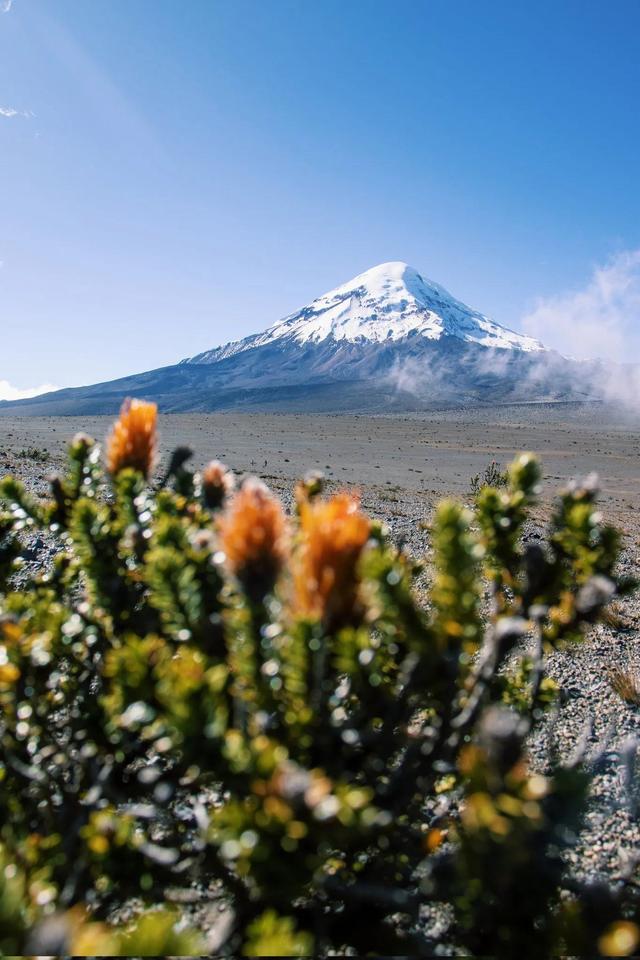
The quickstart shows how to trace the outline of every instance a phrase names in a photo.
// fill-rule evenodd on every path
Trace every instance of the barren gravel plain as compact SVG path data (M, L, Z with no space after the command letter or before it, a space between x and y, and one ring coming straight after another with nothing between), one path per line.
M596 471L601 479L603 503L612 516L624 518L640 504L640 475L637 464L640 435L640 415L592 404L540 404L468 409L400 416L257 414L240 413L167 415L160 418L162 459L178 444L192 448L196 466L214 457L223 460L239 473L253 472L279 483L294 480L310 469L320 469L336 484L357 486L366 494L386 493L390 487L407 495L397 501L429 502L433 496L468 494L470 478L494 459L505 465L517 451L532 450L542 456L546 496L568 478ZM80 429L102 440L110 427L110 417L3 417L0 421L0 469L55 468L61 463L66 442ZM46 451L49 459L41 464L27 455L30 450Z
M294 481L310 469L324 471L331 487L358 487L367 511L389 523L395 537L417 556L430 557L428 522L437 501L448 494L470 501L470 479L494 459L504 467L517 451L532 450L541 455L545 485L528 534L538 539L543 530L552 496L567 480L594 472L600 475L602 514L624 533L621 566L626 574L640 575L640 468L640 415L595 404L512 405L400 416L255 414L168 415L160 418L162 463L177 444L192 448L196 466L218 457L240 474L259 474L289 502ZM612 691L607 676L612 664L640 672L640 603L637 595L615 602L610 623L594 628L583 643L549 657L549 673L561 683L563 694L557 713L546 720L530 745L532 764L544 770L551 745L561 757L569 757L580 742L596 766L588 820L576 850L569 855L578 870L593 878L620 876L640 852L640 790L629 788L629 738L640 738L640 707L627 705ZM112 418L5 418L0 419L0 475L11 471L24 479L34 493L46 493L46 477L62 466L65 444L79 429L104 439ZM42 542L27 549L28 562L41 563Z

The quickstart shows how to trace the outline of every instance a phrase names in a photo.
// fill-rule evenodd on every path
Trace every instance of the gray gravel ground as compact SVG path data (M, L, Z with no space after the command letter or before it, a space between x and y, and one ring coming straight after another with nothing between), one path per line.
M640 855L640 797L637 793L640 777L635 788L630 787L627 775L628 759L636 755L635 740L640 744L640 706L625 703L611 688L607 674L613 665L632 671L637 677L640 691L640 627L638 597L630 597L615 603L616 626L600 624L594 627L584 641L551 655L547 662L548 674L559 683L563 695L557 713L548 716L536 732L529 745L532 764L543 772L549 763L550 747L561 759L570 760L578 750L584 749L587 762L593 764L594 773L586 822L577 845L567 856L573 871L584 878L608 880L619 878ZM636 551L626 550L620 567L628 573L639 570Z

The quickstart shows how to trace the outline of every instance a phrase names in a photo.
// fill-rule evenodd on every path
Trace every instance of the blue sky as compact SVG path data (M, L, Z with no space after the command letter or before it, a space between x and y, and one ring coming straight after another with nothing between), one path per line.
M20 389L46 383L77 385L162 365L262 328L376 262L403 259L500 323L534 332L565 352L619 355L640 361L640 123L639 1L421 0L0 0L0 272L0 379Z

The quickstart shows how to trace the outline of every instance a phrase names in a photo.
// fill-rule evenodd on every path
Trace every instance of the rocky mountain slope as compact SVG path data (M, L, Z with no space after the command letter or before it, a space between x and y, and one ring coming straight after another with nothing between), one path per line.
M262 332L208 351L171 366L91 386L63 390L18 402L0 404L0 413L27 414L115 413L123 397L132 394L157 401L164 412L210 411L228 409L391 412L486 403L597 399L598 365L574 362L546 349L538 341L505 328L464 304L403 262L390 262L372 268Z

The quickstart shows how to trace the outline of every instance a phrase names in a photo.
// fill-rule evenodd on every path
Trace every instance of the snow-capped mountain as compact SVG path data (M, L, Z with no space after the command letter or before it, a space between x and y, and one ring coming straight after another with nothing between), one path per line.
M597 364L577 363L545 349L538 341L508 329L470 308L405 263L396 261L372 268L261 332L165 367L106 383L60 391L28 400L0 404L0 413L43 414L111 414L117 411L125 395L155 400L163 412L176 412L242 409L261 411L393 412L475 404L590 399L599 396Z
M320 297L307 306L276 323L263 332L200 354L183 362L198 363L214 363L246 351L279 341L318 345L329 340L356 343L376 343L398 341L413 335L436 341L447 335L489 348L536 352L545 349L538 341L505 328L457 300L444 288L423 276L403 261L394 261L381 264L368 270Z

